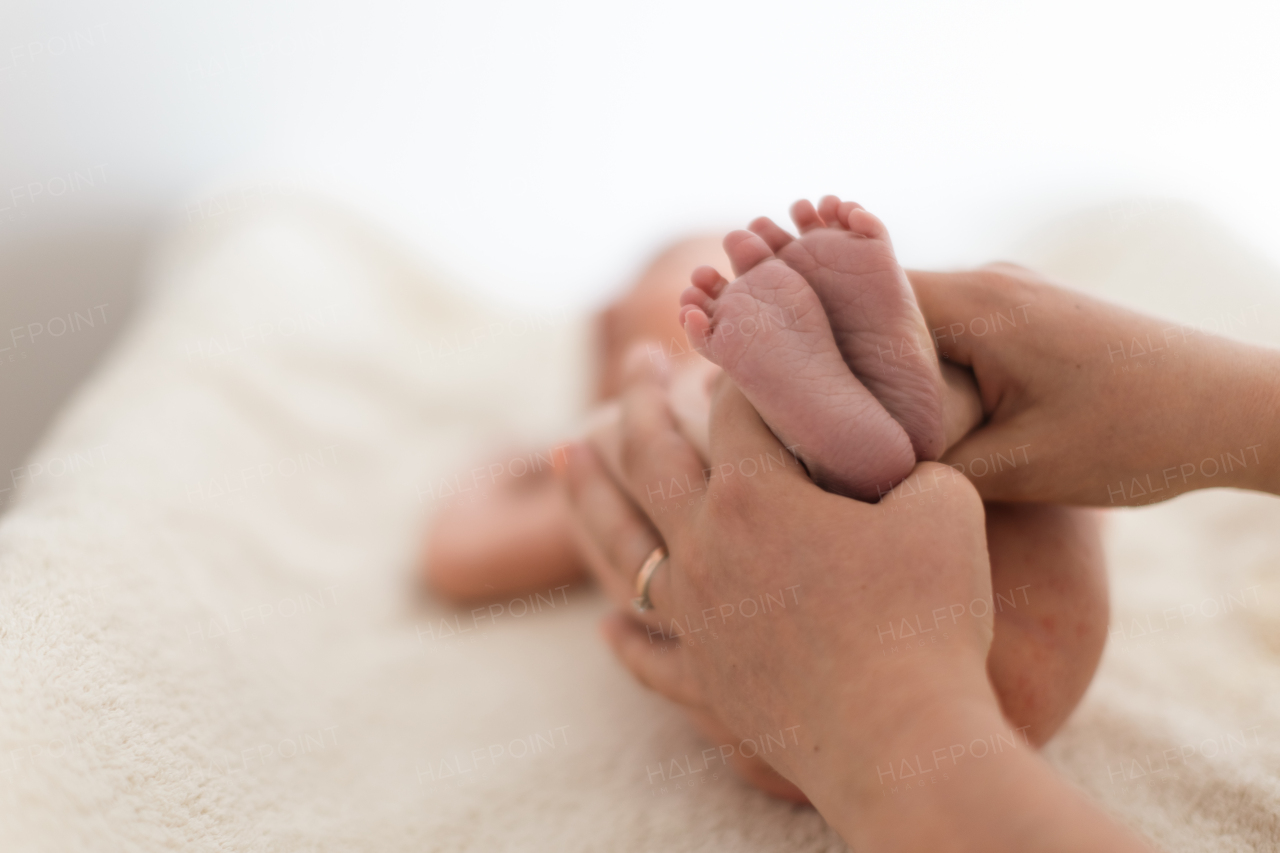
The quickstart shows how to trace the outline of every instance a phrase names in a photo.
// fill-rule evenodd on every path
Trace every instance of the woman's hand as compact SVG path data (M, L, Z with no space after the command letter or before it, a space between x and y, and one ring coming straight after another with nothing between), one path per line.
M720 380L713 403L708 467L677 429L660 379L649 372L633 381L622 402L622 437L613 452L625 495L589 446L570 448L567 481L587 559L613 601L627 607L637 570L654 546L666 542L671 558L654 574L645 626L616 615L605 626L618 655L644 683L707 718L767 746L766 760L798 784L845 839L860 849L1043 850L1138 850L1141 846L1060 781L1002 720L984 670L991 633L990 609L973 606L991 595L980 502L969 484L948 467L926 462L877 506L821 492L779 444L735 387ZM899 647L885 652L886 631Z
M968 483L945 465L924 464L888 498L874 506L825 493L812 483L733 385L723 380L717 387L711 424L711 462L706 468L672 419L662 381L650 373L632 384L623 401L623 437L618 458L626 494L620 493L596 453L583 445L570 448L567 478L589 563L598 568L605 591L622 607L630 605L635 574L651 549L664 541L672 556L654 577L646 626L618 616L608 623L608 634L619 654L643 682L690 708L720 720L743 738L767 733L788 743L765 758L823 807L824 790L832 808L843 809L851 789L869 797L880 790L875 761L916 723L966 706L991 729L1004 729L984 668L992 628L987 603L991 597L981 503ZM904 624L921 639L888 655L885 636L903 636Z
M911 272L909 276L941 356L974 371L987 421L948 452L942 460L964 470L986 500L1051 502L1103 506L1148 504L1196 489L1222 485L1280 492L1276 416L1280 409L1280 354L1138 314L1053 285L1027 269L1001 263L965 273Z

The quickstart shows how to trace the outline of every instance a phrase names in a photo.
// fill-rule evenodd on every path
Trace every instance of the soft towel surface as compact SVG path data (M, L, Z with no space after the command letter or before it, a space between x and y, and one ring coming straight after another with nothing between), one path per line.
M493 448L514 447L503 471L475 471L470 477L511 476L544 462L519 450L562 439L582 415L590 363L586 324L472 304L367 227L324 205L298 201L262 207L174 235L156 266L151 297L123 345L71 405L26 467L14 474L22 489L0 526L0 850L839 850L844 846L813 812L772 801L738 784L664 701L643 691L611 661L593 626L604 605L595 593L557 591L458 614L415 593L410 576L435 500L463 482L445 479ZM1267 850L1280 833L1280 499L1206 492L1159 507L1113 514L1109 534L1116 596L1112 641L1098 679L1074 719L1047 750L1055 765L1127 822L1173 850ZM1145 208L1062 223L1027 255L1034 265L1185 322L1252 313L1240 335L1276 339L1276 277L1186 210Z

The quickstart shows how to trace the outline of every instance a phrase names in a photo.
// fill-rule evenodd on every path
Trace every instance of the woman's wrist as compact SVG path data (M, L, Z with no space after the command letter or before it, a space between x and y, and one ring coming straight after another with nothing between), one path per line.
M932 808L923 824L917 810L921 801L934 802L943 786L961 785L966 766L976 761L991 760L1009 750L1030 750L1024 734L1011 730L999 711L994 697L979 695L957 696L913 709L898 720L898 727L869 738L866 732L850 731L862 744L874 744L874 751L851 766L843 763L834 755L828 757L831 764L845 771L828 787L826 796L806 789L815 805L856 849L883 849L888 839L926 839L943 833L953 818Z
M1203 440L1197 444L1197 450L1180 463L1176 476L1191 480L1192 488L1232 487L1280 494L1280 351L1234 342L1216 348L1208 363L1206 392L1202 398Z
M852 842L851 831L863 832L921 784L936 785L972 754L956 744L972 744L976 752L984 751L975 739L999 739L1002 751L1014 744L1026 749L1026 738L1008 728L982 666L924 666L874 679L884 687L865 682L845 693L851 700L845 707L838 700L822 705L826 719L803 727L801 761L787 770L833 826Z
M1117 853L1138 853L1149 849L1057 777L1020 730L1013 729L1000 713L993 697L980 695L958 696L922 711L881 743L874 766L846 774L843 782L818 791L805 788L815 806L854 849L879 850L978 851L982 853L1105 850ZM828 763L839 764L837 755L830 755Z
M1101 482L1091 495L1100 501L1105 487L1106 505L1141 505L1168 499L1193 490L1228 487L1280 493L1280 352L1214 336L1192 339L1180 358L1141 377L1128 377L1124 393L1105 393L1099 396L1110 429L1098 432L1103 464L1092 476ZM1076 447L1076 453L1090 453L1091 447Z
M1253 440L1243 448L1247 453L1247 462L1239 487L1280 495L1280 350L1249 346L1247 382L1241 393L1245 395L1245 417L1251 419L1256 426L1252 433Z

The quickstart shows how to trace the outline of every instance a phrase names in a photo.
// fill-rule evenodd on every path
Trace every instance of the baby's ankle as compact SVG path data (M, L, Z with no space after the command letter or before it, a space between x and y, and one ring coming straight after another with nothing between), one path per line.
M941 370L944 383L942 395L942 414L944 430L944 448L948 450L983 421L983 410L978 388L969 370L940 359Z

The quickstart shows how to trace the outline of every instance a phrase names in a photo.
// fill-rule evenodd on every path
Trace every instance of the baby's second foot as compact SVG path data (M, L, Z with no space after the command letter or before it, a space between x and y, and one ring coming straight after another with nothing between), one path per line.
M681 318L692 345L729 374L777 436L805 463L815 481L826 489L864 500L875 500L911 472L916 460L908 434L846 365L819 298L803 276L777 258L759 235L737 230L726 237L723 244L738 278L729 283L709 266L695 269L692 286L681 296Z
M838 346L850 368L909 434L917 459L936 460L945 449L941 399L944 384L935 350L906 275L896 258L885 225L859 205L827 195L816 210L807 200L792 205L792 216L802 236L795 238L767 218L757 219L748 227L765 241L774 254L808 281L825 309Z

